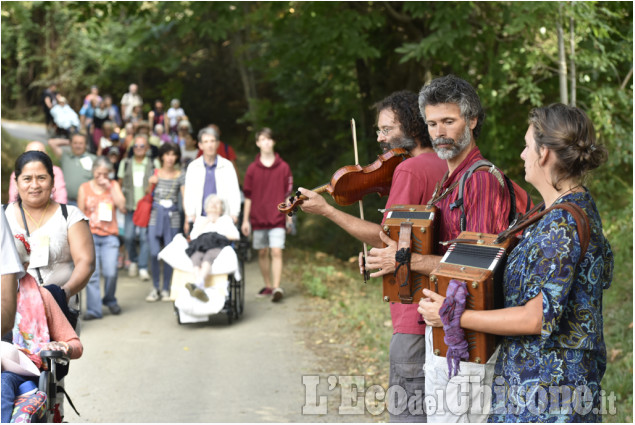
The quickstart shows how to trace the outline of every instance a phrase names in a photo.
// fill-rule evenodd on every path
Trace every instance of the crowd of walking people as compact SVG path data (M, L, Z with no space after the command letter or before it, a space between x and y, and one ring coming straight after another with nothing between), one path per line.
M205 202L210 195L218 195L223 202L224 212L244 238L251 237L250 212L239 222L244 196L241 190L234 149L220 140L220 128L212 123L194 135L194 129L179 99L171 99L167 111L162 100L155 100L146 116L143 112L144 101L136 84L131 84L117 105L110 94L101 95L97 86L90 87L77 114L53 83L43 92L42 101L50 138L48 143L53 153L60 161L60 167L53 166L50 191L51 199L83 214L94 242L95 270L86 280L86 309L83 320L102 319L102 305L115 315L122 313L116 297L118 269L126 269L129 276L152 282L146 301L173 301L169 294L173 268L157 259L159 253L180 232L188 235L195 221L206 217ZM268 240L262 241L261 233L269 225L286 229L286 220L275 217L275 223L260 223L262 212L251 214L257 224L255 230L265 286L258 294L280 301L282 289L274 296L269 276L273 272L274 289L280 287L281 250L284 246L284 237L275 239L270 253ZM272 140L265 157L278 160L272 170L283 164L285 182L276 186L278 201L283 201L291 190L292 179L289 166L274 153L272 135L269 129L266 137ZM135 218L138 205L147 194L152 194L153 201L146 223L140 225ZM15 173L11 178L10 203L21 199ZM32 142L25 149L45 152L44 143ZM267 216L276 216L276 210L266 212ZM100 282L103 278L103 294Z

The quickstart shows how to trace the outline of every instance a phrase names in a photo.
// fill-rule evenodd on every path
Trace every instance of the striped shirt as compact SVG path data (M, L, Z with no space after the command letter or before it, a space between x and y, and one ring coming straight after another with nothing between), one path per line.
M510 199L509 192L505 185L500 183L496 177L486 171L476 171L465 183L463 203L466 217L466 231L497 234L504 230L508 227L508 220L510 208ZM459 191L458 185L450 195L435 204L439 210L441 218L438 222L439 231L438 236L440 241L446 241L454 239L461 233L460 221L461 211L459 207L451 209L449 205L457 200ZM476 146L441 186L440 193L459 180L472 164L484 158ZM439 244L437 254L443 255L449 246L445 247Z
M169 179L159 178L157 185L155 186L154 197L154 201L158 202L162 200L171 200L177 206L179 201L180 188L184 185L185 179L185 172L183 172L175 179ZM179 228L181 225L181 211L180 209L172 214L170 220L170 228ZM150 226L155 226L157 218L157 211L156 207L153 207L149 223Z

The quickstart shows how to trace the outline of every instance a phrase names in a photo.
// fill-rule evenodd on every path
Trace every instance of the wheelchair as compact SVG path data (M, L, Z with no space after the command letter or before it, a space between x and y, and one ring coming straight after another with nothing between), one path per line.
M240 318L244 312L245 286L244 264L249 243L241 239L233 244L224 248L214 262L211 271L206 280L204 292L208 295L209 301L204 303L189 295L189 291L185 288L185 284L193 281L193 277L191 261L185 253L187 242L183 234L178 234L169 245L160 252L158 258L170 265L173 269L170 298L174 303L174 311L179 325L209 321L212 316L219 314L225 314L229 325Z
M60 351L43 350L40 353L43 363L47 365L46 370L41 370L37 387L37 392L24 396L18 396L15 403L14 410L11 420L13 422L60 423L63 421L60 403L57 396L64 394L75 412L79 417L79 413L59 382L60 369L68 366L70 361L69 356Z

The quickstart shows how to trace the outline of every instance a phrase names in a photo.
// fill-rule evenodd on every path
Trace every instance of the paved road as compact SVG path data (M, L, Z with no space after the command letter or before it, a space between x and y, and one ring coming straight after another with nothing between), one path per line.
M44 124L40 124L14 121L2 120L1 125L8 133L15 137L31 141L35 140L43 142L47 142L48 138Z
M239 320L228 326L226 315L213 316L209 323L178 325L172 303L148 303L144 300L151 287L151 283L128 277L123 271L119 276L117 296L123 311L120 316L111 316L104 308L104 319L82 323L81 339L84 345L84 357L72 362L70 373L66 380L66 388L81 416L77 416L66 402L65 420L69 422L155 422L159 423L234 422L374 422L379 417L337 414L340 406L338 387L328 389L327 378L332 375L347 375L326 359L318 357L305 346L304 335L311 318L318 313L312 310L310 299L303 296L295 282L283 282L286 297L278 304L254 296L263 285L256 261L245 264L246 288L245 312ZM14 136L30 140L47 140L44 126L2 120L2 127ZM307 403L307 393L313 396L312 404L326 405L317 398L327 394L328 414L302 415L302 409ZM321 377L316 394L303 386L303 376Z
M123 313L119 316L111 316L104 308L104 319L82 323L81 338L85 348L83 357L73 362L66 387L80 413L80 418L66 405L66 419L70 422L328 422L369 421L362 416L339 416L332 407L329 415L302 415L307 392L302 382L302 375L316 375L324 371L317 366L315 354L304 346L302 323L307 315L306 300L292 285L287 285L286 297L279 304L253 296L263 284L255 261L247 264L245 313L241 319L228 326L225 315L212 316L210 323L178 325L171 303L148 303L144 301L151 285L120 272L117 294Z

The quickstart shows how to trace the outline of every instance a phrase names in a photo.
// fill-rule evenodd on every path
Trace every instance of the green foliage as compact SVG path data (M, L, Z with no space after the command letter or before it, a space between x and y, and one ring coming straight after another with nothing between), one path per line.
M302 273L302 282L310 294L322 298L326 298L328 294L328 289L324 282L324 281L334 274L334 270L333 266L328 266L324 267L317 267L311 272L307 270Z

